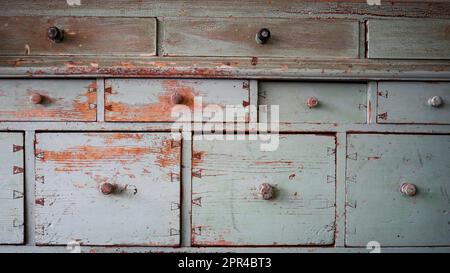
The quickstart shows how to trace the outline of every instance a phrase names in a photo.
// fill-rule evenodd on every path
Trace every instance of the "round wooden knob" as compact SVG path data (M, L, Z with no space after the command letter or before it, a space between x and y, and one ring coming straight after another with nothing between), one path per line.
M415 196L417 192L417 189L415 185L410 183L403 183L400 188L400 192L404 195L407 196Z
M260 194L264 200L268 200L273 199L274 195L274 187L268 183L265 183L261 184L259 191Z
M37 93L34 93L30 95L30 99L31 103L35 104L39 104L43 102L43 98L42 95L41 95Z
M313 108L317 106L319 103L318 99L315 97L308 97L307 101L307 105L309 108Z
M102 183L100 187L101 192L105 195L108 195L114 193L116 189L116 186L113 184L106 182L104 183Z
M175 94L172 94L171 98L171 102L174 104L182 104L184 99L183 100L183 96L177 92L173 93Z
M62 42L64 38L64 31L55 26L51 26L53 27L48 28L47 33L47 37L52 41L56 43Z
M440 107L443 103L443 99L439 96L433 96L428 99L428 105L434 107Z
M271 33L270 33L269 29L265 28L261 28L257 33L255 39L258 44L263 44L267 43L270 37L271 37Z

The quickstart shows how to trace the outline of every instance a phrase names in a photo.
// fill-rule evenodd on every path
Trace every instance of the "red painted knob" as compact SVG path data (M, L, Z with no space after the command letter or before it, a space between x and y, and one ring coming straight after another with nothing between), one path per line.
M315 97L308 97L307 101L307 105L309 108L313 108L317 106L319 103L318 99Z
M173 95L172 93L171 100L173 104L182 104L183 100L184 100L182 95L177 92L176 91Z
M268 183L262 183L259 190L260 194L264 200L268 200L273 199L274 195L274 187Z
M406 196L415 196L417 192L417 189L415 185L410 183L403 183L400 188L400 192Z
M101 192L105 195L108 195L114 193L116 189L116 186L113 184L109 183L105 182L107 183L102 183L100 187Z
M34 104L38 104L42 103L43 99L43 98L40 94L36 93L34 93L30 95L30 101Z

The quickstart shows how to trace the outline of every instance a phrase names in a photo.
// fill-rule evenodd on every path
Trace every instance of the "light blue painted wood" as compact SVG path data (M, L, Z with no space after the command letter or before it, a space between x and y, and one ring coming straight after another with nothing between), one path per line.
M450 136L446 135L355 135L348 135L347 173L346 246L364 246L371 241L377 241L383 246L450 246ZM403 183L411 183L417 186L417 194L413 196L403 196L399 189Z

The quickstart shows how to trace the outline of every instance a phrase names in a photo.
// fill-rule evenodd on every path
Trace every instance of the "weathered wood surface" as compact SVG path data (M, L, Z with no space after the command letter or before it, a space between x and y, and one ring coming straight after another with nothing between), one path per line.
M450 63L446 61L403 61L358 59L346 60L307 60L295 58L283 58L207 57L180 57L102 58L89 56L84 58L76 57L72 58L56 57L49 58L39 57L0 57L0 77L93 77L142 77L165 78L169 77L198 78L231 78L264 79L344 79L376 80L383 79L416 79L429 80L450 78Z
M322 83L300 82L259 82L259 88L258 101L259 105L267 105L267 108L259 108L259 122L271 121L271 105L279 105L279 122L299 123L303 122L310 123L365 123L367 114L367 85L355 83ZM320 103L314 108L307 107L307 101L309 97L315 97Z
M95 80L71 80L49 79L27 80L6 80L0 80L0 121L96 121L96 105L97 101ZM39 94L43 98L41 104L32 104L30 97L32 94Z
M53 15L57 14L61 16L120 16L181 17L185 16L202 17L202 16L217 17L310 17L322 16L327 17L331 16L338 17L358 17L377 16L443 18L450 18L450 4L448 0L401 0L381 1L381 5L369 5L367 0L273 0L269 1L251 0L228 1L218 0L196 0L195 2L182 0L170 1L149 0L145 1L119 0L105 2L92 0L68 1L62 1L42 0L38 1L16 0L2 0L0 4L0 15Z
M0 46L0 55L120 55L138 55L149 56L156 55L156 20L153 18L124 18L66 17L59 17L22 16L18 17L0 17L0 37L2 37L2 42ZM47 36L47 28L54 26L64 30L64 39L61 43L56 43L49 40Z
M105 82L105 121L112 121L164 122L181 120L186 121L206 121L213 116L215 110L221 110L225 115L226 105L238 106L247 111L250 103L250 86L248 80L198 80L176 79L107 79ZM178 94L182 96L182 101L180 105L184 109L189 110L191 114L188 117L184 116L172 115L172 109L177 105L173 103L171 99L173 94ZM194 104L199 112L203 106L203 111L201 115L197 115L194 111ZM234 121L233 117L229 118L222 116L224 121ZM248 120L248 115L243 115L241 122ZM221 118L219 114L214 118Z
M357 20L299 19L250 19L234 18L212 19L196 19L164 18L161 24L162 31L160 54L171 56L234 56L287 57L298 57L315 59L320 58L358 58L359 47L359 26ZM255 40L256 33L263 28L268 28L272 34L267 44L258 44Z
M35 210L36 222L35 233L37 245L64 245L73 240L84 245L134 245L157 246L178 246L180 239L180 165L181 145L179 141L173 141L169 133L44 133L36 135L36 191ZM105 182L113 183L122 191L107 195L101 194L99 187Z
M378 241L382 246L450 246L449 214L450 202L449 196L450 188L449 178L450 174L450 137L442 135L429 136L411 135L349 135L348 140L347 173L346 246L365 246L370 241ZM411 197L403 196L399 190L401 185L406 182L417 185L417 195Z
M269 141L257 140L237 140L233 141L217 140L194 140L192 166L192 245L214 246L275 245L329 245L334 243L335 219L335 137L320 135L279 135L279 148L274 151L260 151L260 145ZM261 183L269 183L275 186L275 197L271 200L262 200L258 193Z
M377 123L393 123L416 124L450 124L450 83L446 82L378 82L378 108ZM428 99L434 96L438 96L443 100L443 104L438 107L433 107L428 104Z
M368 28L368 58L374 58L397 59L450 59L450 20L418 20L409 19L405 20L369 20L367 24Z
M0 218L0 244L24 244L24 178L23 133L6 133L2 132L0 135Z

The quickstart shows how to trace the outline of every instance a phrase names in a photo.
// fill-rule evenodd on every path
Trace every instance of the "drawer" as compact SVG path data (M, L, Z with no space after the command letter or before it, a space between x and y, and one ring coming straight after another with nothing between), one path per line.
M383 246L437 246L450 245L450 215L449 211L450 173L450 136L446 135L349 135L348 140L347 171L346 244L350 246L364 246L371 241L377 241Z
M72 80L68 79L50 80L38 79L40 80L0 80L0 121L96 121L96 80Z
M187 110L191 115L182 120L207 121L212 114L217 110L222 111L226 114L226 106L231 106L242 107L243 111L248 113L248 107L250 104L250 89L248 80L203 80L181 79L107 79L105 83L105 121L167 122L180 120L176 114L173 118L171 114L174 107L179 106L175 109ZM194 115L194 103L199 111L203 110L203 115ZM218 114L214 117L223 117L223 120L230 121L234 121L234 119ZM247 113L243 112L242 121L248 121Z
M194 140L193 146L192 187L192 244L198 246L240 246L313 245L330 245L334 243L335 220L335 137L324 135L271 135L274 145L279 137L279 147L274 151L261 151L262 144L268 144L267 139L230 141L224 140ZM268 134L258 136L267 138Z
M33 16L22 16L20 17L0 17L0 37L2 37L2 45L0 49L0 55L122 55L156 55L156 22L154 18L123 18L101 17L55 17Z
M377 123L383 123L428 124L450 124L450 82L379 82L378 87L378 110Z
M132 245L155 246L178 246L180 239L180 162L181 146L179 141L172 141L170 133L38 133L36 137L36 179L35 222L36 242L40 245L64 245L74 240L83 245Z
M265 122L272 119L271 106L275 105L279 105L279 121L286 123L365 123L367 115L367 87L365 84L351 83L324 83L302 82L259 82L259 89L258 99L259 109L259 122Z
M425 19L421 18L420 20L415 19L397 20L369 20L367 25L368 29L368 57L378 59L450 59L450 20L443 20Z
M23 137L22 133L6 133L2 132L0 135L0 219L0 244L24 244L24 170Z
M161 51L163 55L180 56L246 56L324 58L358 58L358 52L359 26L357 21L348 20L314 19L277 19L259 18L255 19L235 18L181 20L177 18L165 18L162 23ZM256 40L257 35L264 28L269 30L270 36L266 43L260 45Z

